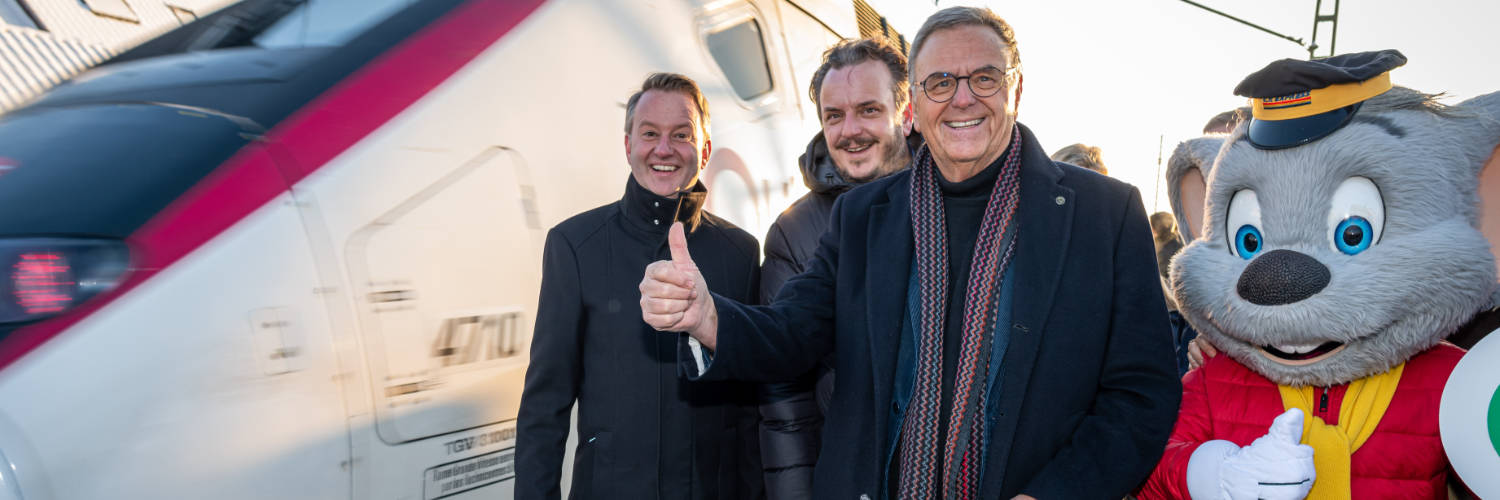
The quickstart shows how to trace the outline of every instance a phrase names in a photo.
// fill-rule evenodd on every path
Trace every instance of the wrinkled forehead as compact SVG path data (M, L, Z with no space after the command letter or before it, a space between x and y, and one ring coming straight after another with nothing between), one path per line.
M1009 70L1010 50L992 28L982 25L965 24L933 31L925 41L919 53L913 56L911 78L918 83L934 73L945 72L963 75L985 66L992 66L1003 71Z

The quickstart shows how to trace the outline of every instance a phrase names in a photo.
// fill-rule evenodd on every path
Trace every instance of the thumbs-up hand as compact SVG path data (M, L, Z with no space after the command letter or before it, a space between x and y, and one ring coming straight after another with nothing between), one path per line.
M1311 446L1299 444L1303 430L1304 416L1300 409L1292 408L1275 418L1268 433L1226 458L1220 471L1220 485L1223 498L1238 499L1298 500L1305 498L1317 476L1313 459L1314 451Z
M712 299L702 275L690 256L682 223L676 222L670 227L668 242L672 260L654 262L647 267L639 287L641 294L640 304L644 321L659 331L676 331L687 332L699 341L702 345L711 350L716 348L716 336L717 316Z

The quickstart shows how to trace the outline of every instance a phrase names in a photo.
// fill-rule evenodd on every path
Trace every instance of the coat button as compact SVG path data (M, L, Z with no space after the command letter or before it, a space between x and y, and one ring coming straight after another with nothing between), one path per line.
M1065 204L1067 202L1066 201L1065 197L1061 196L1057 196L1055 199L1055 203L1060 206Z
M654 201L653 204L654 207L660 207L660 205L659 201Z
M901 412L900 407L898 402L893 401L891 404L891 410L893 414L900 414Z
M660 224L659 219L653 219L653 223L654 225L658 225Z

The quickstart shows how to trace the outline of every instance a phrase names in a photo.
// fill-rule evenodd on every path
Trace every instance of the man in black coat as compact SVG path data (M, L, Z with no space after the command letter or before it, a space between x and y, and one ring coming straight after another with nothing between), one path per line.
M857 185L867 183L905 168L922 139L916 134L907 137L911 117L905 55L882 37L841 41L824 52L822 64L813 74L809 95L819 111L822 131L811 140L799 161L804 182L811 191L784 210L767 232L761 279L761 301L768 304L787 279L803 271L817 248L818 239L827 228L830 212L837 197ZM792 381L762 385L760 444L769 500L812 499L813 467L817 460L823 419L832 393L833 374L831 360L825 359L813 370Z
M1022 86L1013 30L986 8L953 7L932 15L915 37L910 64L915 125L928 142L909 169L859 187L840 197L808 270L788 281L770 306L752 307L710 292L679 239L671 261L651 263L640 286L643 319L661 331L685 331L702 344L683 367L701 380L771 380L801 374L833 352L837 377L814 478L817 498L974 498L1119 499L1139 485L1159 458L1174 421L1180 396L1147 222L1137 189L1081 168L1051 161L1033 133L1013 121Z
M698 177L709 156L707 104L695 83L680 74L654 74L627 103L626 152L632 170L622 200L571 217L548 232L543 261L543 275L531 355L519 412L516 458L516 499L559 499L562 462L573 402L578 401L577 439L569 498L694 499L762 498L753 385L730 382L688 382L677 376L678 336L661 335L640 321L636 287L638 269L667 255L667 229L677 220L688 226L687 247L709 257L700 270L714 292L742 301L754 301L758 285L758 247L752 235L701 209L706 191Z

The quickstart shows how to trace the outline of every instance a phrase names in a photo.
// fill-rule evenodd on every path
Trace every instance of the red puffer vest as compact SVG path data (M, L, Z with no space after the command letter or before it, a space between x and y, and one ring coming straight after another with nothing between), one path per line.
M1389 408L1373 434L1351 457L1351 492L1354 499L1447 499L1446 480L1449 467L1439 435L1438 410L1443 385L1465 351L1443 342L1408 361ZM1223 355L1213 358L1183 378L1184 393L1178 418L1162 459L1137 496L1142 499L1189 499L1185 477L1192 452L1203 442L1222 438L1243 447L1267 433L1273 419L1285 411L1276 384ZM1314 414L1334 425L1348 384L1326 388L1326 406L1320 402Z

